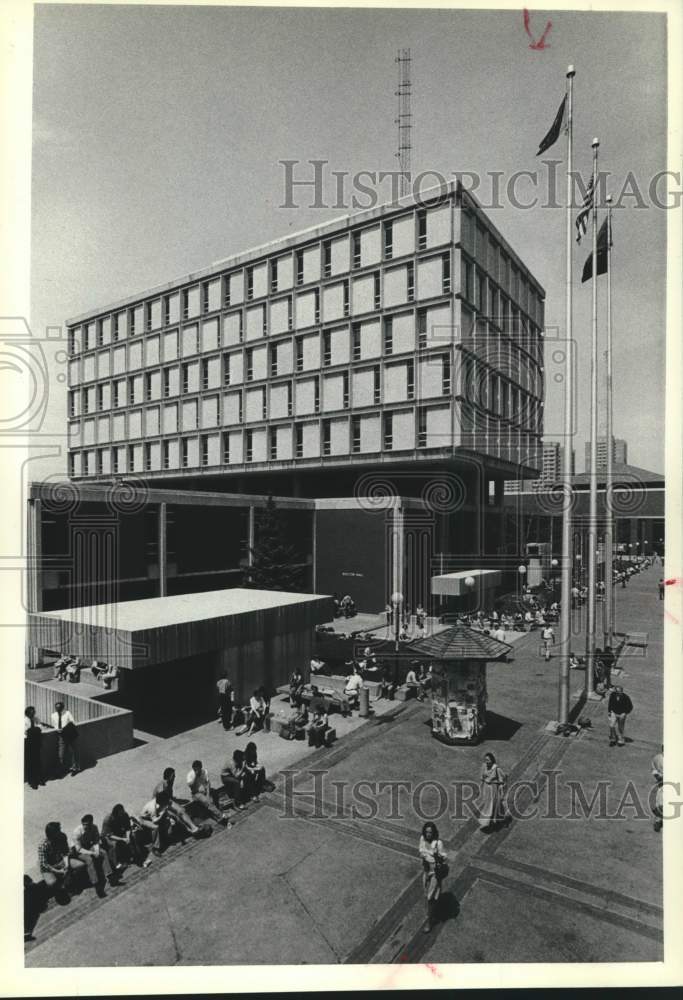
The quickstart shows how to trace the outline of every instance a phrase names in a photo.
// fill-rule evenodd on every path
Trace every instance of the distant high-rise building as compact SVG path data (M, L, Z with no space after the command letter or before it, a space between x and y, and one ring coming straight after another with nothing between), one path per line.
M558 442L544 442L542 448L542 455L541 476L537 479L524 481L520 480L506 480L504 490L506 494L520 493L525 489L536 490L562 481L563 446ZM575 474L575 453L572 449L571 456L571 474Z
M612 438L612 459L613 463L622 464L627 464L627 442L622 439ZM597 470L605 470L607 463L607 443L606 435L597 439ZM585 471L589 473L590 469L591 451L590 441L585 443Z

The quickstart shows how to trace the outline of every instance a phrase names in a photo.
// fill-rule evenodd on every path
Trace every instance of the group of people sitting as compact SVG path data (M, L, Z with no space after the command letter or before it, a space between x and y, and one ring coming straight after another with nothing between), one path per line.
M347 619L356 615L356 606L351 596L347 594L340 598L338 594L334 592L333 596L334 612L334 618L339 618L343 617Z
M270 716L271 697L266 688L261 686L253 691L248 704L243 707L236 707L234 690L229 678L225 674L216 684L219 702L218 709L218 717L225 730L235 729L237 735L251 735L260 730L267 728Z
M56 660L53 666L53 678L56 680L76 683L80 682L81 668L80 658L67 655L63 655Z
M214 788L207 769L199 758L194 760L186 778L186 789L182 795L176 790L176 770L168 766L138 815L130 814L122 803L116 803L103 819L101 829L95 824L92 814L84 814L70 841L58 822L52 821L45 826L45 837L38 847L39 871L49 892L63 897L76 887L77 874L85 875L100 896L105 895L107 880L112 887L121 881L123 871L130 863L145 868L173 842L186 842L188 837L201 838L211 834L211 825L203 817L209 817L225 827L231 827L228 809L243 810L248 801L258 801L261 793L268 785L265 768L259 761L256 744L250 741L244 750L235 750L221 772L221 786Z
M82 662L81 658L64 654L57 659L53 666L53 678L60 681L65 681L73 683L79 683L81 678L81 672L87 665ZM119 671L116 665L97 660L93 660L89 668L95 680L101 681L106 689L110 689L113 681L117 679Z
M410 667L406 675L405 684L409 687L417 688L417 700L424 701L427 695L431 691L433 682L432 673L433 668L431 664L427 665L423 662L415 660L411 662Z

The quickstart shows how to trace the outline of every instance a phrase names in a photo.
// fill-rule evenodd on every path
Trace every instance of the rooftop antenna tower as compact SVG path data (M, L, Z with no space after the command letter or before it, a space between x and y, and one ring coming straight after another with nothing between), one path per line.
M409 194L411 185L411 135L412 125L411 102L411 49L398 49L398 54L395 61L398 65L398 89L396 93L398 100L398 117L394 120L398 127L398 149L396 156L399 161L400 172L399 183L399 196L403 197Z

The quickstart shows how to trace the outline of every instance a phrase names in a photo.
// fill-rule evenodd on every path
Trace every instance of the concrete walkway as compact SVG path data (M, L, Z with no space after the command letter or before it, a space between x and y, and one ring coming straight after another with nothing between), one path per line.
M543 731L547 721L557 717L557 659L542 661L536 632L518 638L513 661L488 666L490 728L485 745L450 748L430 738L428 703L377 703L381 713L365 723L356 717L338 726L339 740L330 750L310 750L263 733L256 741L277 789L240 815L233 830L218 829L209 840L171 849L147 871L131 870L123 887L111 890L103 901L90 892L42 916L27 950L27 966L150 965L268 963L653 961L662 958L661 835L653 832L650 816L622 804L627 782L646 807L650 790L650 759L661 743L662 683L662 606L657 597L658 566L636 577L617 596L617 619L651 635L645 655L624 658L623 684L635 703L624 749L607 746L604 702L587 705L594 729L572 738L555 737ZM27 866L31 867L41 826L49 818L61 819L69 833L86 808L98 816L117 799L138 808L167 763L176 767L181 782L194 756L199 754L215 775L234 745L244 745L216 724L103 760L93 770L27 793ZM484 752L491 749L507 772L520 814L536 807L547 814L518 819L500 832L487 835L457 805L456 786L478 779ZM422 933L423 903L417 844L423 821L434 816L452 860L442 899L441 920L429 934ZM579 786L590 801L599 779L605 782L608 816L570 817Z

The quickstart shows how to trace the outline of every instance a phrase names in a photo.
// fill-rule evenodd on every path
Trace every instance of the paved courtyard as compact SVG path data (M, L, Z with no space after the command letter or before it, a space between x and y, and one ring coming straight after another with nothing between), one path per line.
M490 729L486 743L472 748L445 746L430 738L428 703L377 702L373 718L344 720L337 725L338 742L329 749L313 750L260 733L258 752L277 788L239 815L233 829L217 828L210 839L172 848L146 871L128 870L123 887L110 889L104 900L87 891L66 907L52 906L41 918L25 954L28 967L266 963L519 962L653 961L662 960L662 843L646 810L651 787L650 760L662 742L662 607L656 591L661 567L654 566L617 591L617 624L649 633L647 652L621 657L622 683L634 702L625 748L608 747L605 702L590 702L582 712L592 718L592 728L570 738L555 737L543 729L557 714L557 659L542 661L536 632L518 638L511 662L488 666ZM100 818L116 800L139 810L166 765L175 766L181 783L193 757L200 756L215 776L235 746L245 743L213 724L101 760L94 768L25 794L26 871L35 873L35 848L46 820L59 819L69 834L86 810ZM555 791L555 817L518 818L503 831L483 835L474 819L457 813L454 783L477 780L486 750L493 750L512 783L530 781L516 799L520 812L542 811ZM428 935L422 931L423 903L417 844L423 821L434 816L450 854L450 876L444 885L439 922ZM616 814L628 783L646 811L623 807L621 818L571 818L570 781L582 786L589 801L598 781L606 781L608 813ZM572 690L579 690L584 675L575 672ZM378 788L376 781L403 783Z

